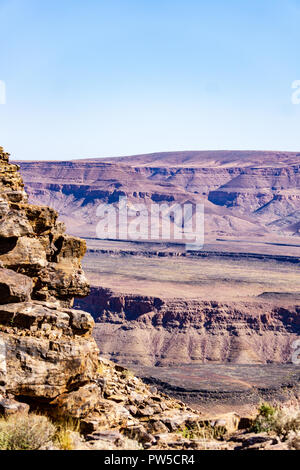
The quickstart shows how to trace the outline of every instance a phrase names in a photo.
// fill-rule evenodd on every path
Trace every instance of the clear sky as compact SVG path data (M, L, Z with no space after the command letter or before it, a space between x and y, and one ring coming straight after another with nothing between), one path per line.
M300 105L291 104L292 82L300 79L300 0L0 0L1 37L0 42L0 79L6 83L7 103L0 105L0 143L18 159L62 159L124 155L175 150L227 149L300 150Z

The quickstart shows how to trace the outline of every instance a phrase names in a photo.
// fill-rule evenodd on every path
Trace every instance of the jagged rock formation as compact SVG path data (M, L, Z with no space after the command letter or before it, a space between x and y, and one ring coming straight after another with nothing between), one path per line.
M128 369L101 358L100 363L100 369L104 381L103 390L103 397L96 412L82 421L81 427L87 435L88 447L96 449L103 445L103 441L109 442L114 446L124 435L141 443L144 448L153 450L166 449L203 449L207 447L208 443L204 436L206 429L209 428L210 439L210 447L217 449L226 449L231 447L225 442L218 442L211 439L215 429L225 430L231 434L237 431L240 423L240 417L235 412L220 416L216 416L210 420L201 415L182 402L171 398L164 394L159 392L156 387L149 387L141 380L133 375ZM192 439L184 436L187 429L203 429L203 437L200 432L198 437ZM111 430L98 430L107 425L107 420L110 424Z
M0 148L0 238L1 242L0 255L0 261L3 267L7 268L31 278L33 283L32 299L45 301L58 299L60 301L68 303L73 296L86 296L89 291L88 284L81 268L80 263L86 249L84 241L67 235L63 224L57 221L58 215L56 211L47 207L34 206L29 204L22 180L16 165L9 164L8 159L9 155Z
M42 403L54 409L59 408L55 405L60 399L60 413L65 409L74 415L70 400L72 392L86 397L77 407L76 414L86 413L98 397L99 391L95 383L95 376L98 365L98 351L91 334L94 323L89 314L71 309L73 297L87 295L89 288L80 264L81 259L85 252L85 243L79 239L66 235L62 224L56 220L58 215L53 209L29 205L22 180L16 165L10 165L8 159L9 155L0 148L0 334L1 353L0 384L3 395L16 397L34 406L38 406Z

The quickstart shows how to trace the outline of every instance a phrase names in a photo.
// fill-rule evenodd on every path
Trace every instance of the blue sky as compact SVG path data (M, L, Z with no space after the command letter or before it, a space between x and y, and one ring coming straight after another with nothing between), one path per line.
M18 159L62 159L124 155L175 150L228 149L300 150L300 107L291 103L292 82L300 79L300 0L50 0L0 0L1 37L0 42L0 79L6 82L7 103L0 106L0 143Z

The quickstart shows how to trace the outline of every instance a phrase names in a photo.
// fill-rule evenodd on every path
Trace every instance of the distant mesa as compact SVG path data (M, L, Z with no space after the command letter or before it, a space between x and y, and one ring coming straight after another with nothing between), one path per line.
M300 152L248 151L188 151L157 153L124 157L74 160L66 162L60 161L18 162L31 203L46 204L58 210L70 233L86 237L95 237L96 211L98 205L104 202L117 203L119 197L124 196L136 203L150 204L154 202L192 202L205 204L206 239L214 239L226 236L240 238L249 236L253 239L257 237L298 237L300 224Z

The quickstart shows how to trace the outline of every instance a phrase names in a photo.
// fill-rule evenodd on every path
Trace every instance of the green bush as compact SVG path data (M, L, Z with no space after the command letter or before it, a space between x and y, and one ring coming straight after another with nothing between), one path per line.
M268 432L274 429L276 418L277 409L267 403L262 403L264 404L261 404L258 410L258 414L252 426L251 431L258 433L263 432Z
M273 432L283 439L287 439L289 432L296 432L300 430L300 414L299 410L284 408L277 408L265 403L260 406L258 415L255 420L251 429L252 431L257 433L264 432Z

